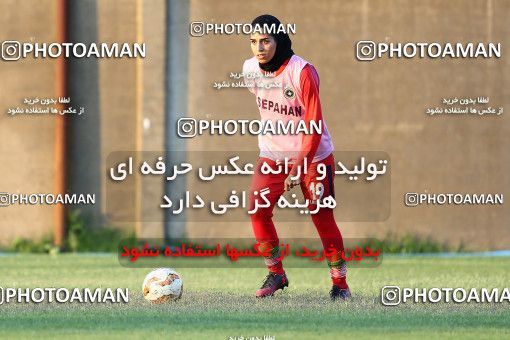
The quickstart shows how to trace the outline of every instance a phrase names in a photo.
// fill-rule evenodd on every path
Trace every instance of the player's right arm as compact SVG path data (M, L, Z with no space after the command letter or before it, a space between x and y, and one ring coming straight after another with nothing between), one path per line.
M255 94L254 89L254 78L248 76L254 71L250 70L249 64L250 60L246 60L243 65L243 76L244 82L248 89L252 94Z

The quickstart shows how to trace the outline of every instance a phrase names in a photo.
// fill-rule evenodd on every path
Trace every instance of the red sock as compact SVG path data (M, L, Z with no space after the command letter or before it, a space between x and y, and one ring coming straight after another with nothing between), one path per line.
M332 278L333 285L337 286L342 289L347 289L348 287L345 276L341 278Z
M281 261L280 261L274 265L271 265L267 266L270 272L279 275L284 274L284 271L283 266Z
M264 257L264 261L269 271L276 274L280 275L284 273L283 265L281 259L281 253L278 244L274 245L274 242L271 243L269 242L259 243L259 250L263 252L267 252L271 254L270 256Z
M345 264L345 262L338 267L331 267L330 270L330 274L333 284L333 285L337 286L342 289L347 289L348 287L346 280L346 274L347 268Z

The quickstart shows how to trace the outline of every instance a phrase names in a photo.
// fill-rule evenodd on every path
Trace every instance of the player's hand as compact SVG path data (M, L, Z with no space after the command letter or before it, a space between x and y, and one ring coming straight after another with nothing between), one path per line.
M299 177L298 179L291 179L292 175L289 175L286 179L284 183L284 185L285 191L289 191L295 186L299 185L301 181L300 181Z

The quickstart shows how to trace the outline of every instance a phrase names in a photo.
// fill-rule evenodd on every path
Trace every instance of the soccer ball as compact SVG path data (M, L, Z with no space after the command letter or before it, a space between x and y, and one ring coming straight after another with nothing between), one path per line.
M143 295L145 299L153 303L161 303L181 298L183 291L183 282L181 277L175 270L168 268L159 268L152 271L145 277L142 288Z

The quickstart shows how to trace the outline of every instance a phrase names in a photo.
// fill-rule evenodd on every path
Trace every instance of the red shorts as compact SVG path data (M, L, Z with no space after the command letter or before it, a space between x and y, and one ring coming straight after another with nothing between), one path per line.
M301 178L300 187L305 199L310 201L309 207L313 209L314 203L317 199L322 199L331 195L334 199L334 186L335 164L333 154L331 154L323 160L314 163L310 163L305 174L301 174ZM266 196L271 204L271 210L285 190L284 183L293 165L289 164L287 168L287 173L284 171L278 174L263 174L260 169L265 162L274 170L278 169L278 164L274 161L268 158L262 157L258 159L255 169L251 187L250 204L250 209L254 208L254 198L253 191L260 191L265 188L269 188L269 192ZM319 164L325 164L320 166L321 172L318 171Z

